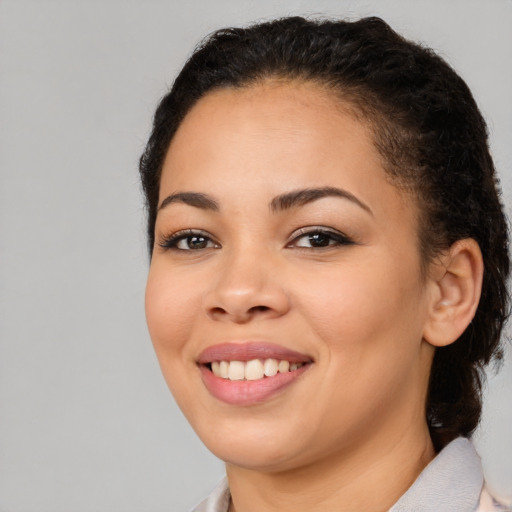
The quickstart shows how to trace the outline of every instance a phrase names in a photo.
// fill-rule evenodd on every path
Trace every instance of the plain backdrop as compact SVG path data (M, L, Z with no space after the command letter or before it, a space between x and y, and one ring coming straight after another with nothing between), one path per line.
M0 0L0 508L0 512L134 512L187 511L208 492L223 475L223 466L201 445L177 408L161 376L145 326L143 296L148 261L144 237L144 217L136 164L148 134L154 107L199 39L216 28L291 14L320 14L353 18L378 14L407 37L424 42L445 57L467 81L489 123L493 154L501 176L505 203L510 215L512 192L512 4L511 0L382 0L366 1L218 0L156 1ZM489 483L496 493L512 499L512 356L511 352L499 375L489 377L483 423L474 440L482 456Z

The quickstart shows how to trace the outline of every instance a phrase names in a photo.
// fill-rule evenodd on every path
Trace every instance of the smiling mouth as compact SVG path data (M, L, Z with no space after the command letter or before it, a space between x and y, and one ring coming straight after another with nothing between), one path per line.
M311 364L307 362L291 362L287 360L280 360L272 358L265 359L254 359L246 361L233 360L229 361L224 360L220 361L213 361L205 366L217 377L231 381L254 381L273 377L279 374L284 374L297 371L305 365Z
M198 358L197 364L201 374L204 386L213 397L229 405L244 406L257 406L279 395L302 379L303 375L313 366L314 362L312 357L273 343L263 342L250 342L246 343L225 343L212 346L204 350Z

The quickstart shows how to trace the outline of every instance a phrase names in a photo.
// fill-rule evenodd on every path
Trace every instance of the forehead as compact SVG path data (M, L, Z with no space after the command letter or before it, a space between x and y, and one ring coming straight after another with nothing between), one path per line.
M285 130L291 135L299 130L311 127L311 133L321 125L330 124L342 125L345 117L351 117L354 124L358 124L371 137L370 129L366 124L358 123L357 109L350 103L339 98L336 94L320 84L314 82L292 81L273 79L256 84L237 88L231 87L215 89L200 98L187 114L178 129L170 145L188 133L191 125L194 131L203 128L207 130L213 123L218 127L238 124L237 128L252 127L257 123L261 129L276 131ZM342 116L337 119L336 112Z
M270 162L285 164L284 160L291 161L297 157L306 158L305 165L313 159L327 167L333 164L332 157L343 160L364 153L364 159L380 164L380 157L373 144L369 127L356 119L349 104L341 101L332 93L313 83L274 81L240 89L228 88L215 90L202 97L187 114L178 129L170 145L164 167L179 171L183 166L192 167L191 171L213 166L220 157L226 164L236 159L245 167L261 167ZM189 178L198 173L187 173Z
M314 83L275 81L239 89L227 88L213 91L201 98L187 115L178 129L168 151L163 167L160 198L176 191L191 190L213 193L220 197L229 190L235 194L251 185L254 195L264 188L266 193L277 195L294 188L336 186L348 189L355 195L364 198L393 196L393 200L408 203L407 198L390 184L384 169L382 159L373 142L373 135L368 123L363 122L355 115L352 106L324 87Z

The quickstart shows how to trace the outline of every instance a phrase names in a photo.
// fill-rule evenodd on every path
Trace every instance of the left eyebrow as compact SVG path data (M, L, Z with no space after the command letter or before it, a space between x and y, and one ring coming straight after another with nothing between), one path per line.
M180 203L201 209L207 210L218 211L219 207L218 203L212 197L202 193L194 192L177 192L179 193L172 194L166 197L161 203L158 208L158 211L174 203Z
M270 206L271 211L276 213L285 210L302 206L308 203L327 197L336 197L348 200L355 204L373 216L373 213L369 206L364 203L351 193L346 190L334 187L322 187L318 188L309 188L296 190L277 196L271 201Z

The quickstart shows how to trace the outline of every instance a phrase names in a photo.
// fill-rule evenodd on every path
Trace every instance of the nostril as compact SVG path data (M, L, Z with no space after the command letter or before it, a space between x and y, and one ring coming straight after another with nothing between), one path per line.
M217 306L210 309L210 315L219 319L224 317L228 317L237 322L245 322L249 320L253 317L263 313L267 313L273 309L271 307L262 305L257 305L259 306L254 306L247 309L240 308L242 309L233 308L232 310L228 310L222 307Z
M211 310L212 315L213 314L220 315L227 313L223 308L219 307L213 307Z
M256 287L249 287L243 288L240 286L236 287L228 282L224 281L217 286L208 291L203 298L203 304L204 310L212 319L226 321L231 321L237 323L245 323L253 319L274 318L283 315L288 311L289 305L288 298L281 287L266 285L267 287L260 290Z
M270 308L267 306L259 305L261 306L255 306L250 308L249 311L250 312L264 312L269 310Z

